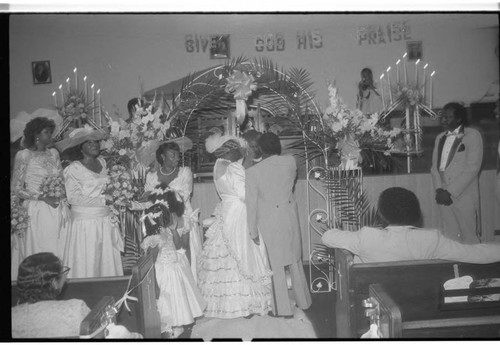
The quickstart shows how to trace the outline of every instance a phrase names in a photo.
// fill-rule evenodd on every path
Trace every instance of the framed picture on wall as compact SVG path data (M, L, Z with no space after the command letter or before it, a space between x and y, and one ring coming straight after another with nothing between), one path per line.
M211 59L225 59L230 57L230 35L211 35L210 56Z
M422 45L422 41L408 41L407 44L407 49L408 57L410 61L413 60L421 59L423 58Z
M36 84L47 84L52 82L51 78L51 74L50 61L34 61L36 62L32 62L32 67L33 83Z

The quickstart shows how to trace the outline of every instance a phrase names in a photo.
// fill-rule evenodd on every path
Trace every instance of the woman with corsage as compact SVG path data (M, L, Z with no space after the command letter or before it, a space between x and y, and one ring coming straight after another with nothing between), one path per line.
M259 244L251 240L247 224L247 216L245 202L245 170L242 164L242 146L244 142L240 138L232 136L221 136L216 134L207 138L206 145L207 152L214 154L217 158L214 168L214 183L221 202L217 205L213 224L209 226L199 264L199 278L198 283L203 297L207 302L205 316L226 319L242 317L251 317L252 314L267 315L271 308L272 294L271 277L272 273L269 268L268 260L263 241Z
M52 144L52 135L55 128L55 122L45 117L36 117L27 123L24 132L23 145L25 149L18 151L15 157L14 168L11 181L11 191L14 197L22 200L27 208L29 223L26 233L21 237L12 234L11 269L11 279L16 280L19 265L23 259L33 254L41 252L52 252L61 257L64 249L66 230L66 225L69 221L69 212L66 201L60 198L44 195L41 190L44 181L47 177L62 175L62 167L58 151L54 148L49 148Z
M67 197L71 208L72 221L67 240L63 259L72 269L69 274L69 278L79 278L117 276L123 275L123 271L120 253L123 249L123 241L117 225L111 221L110 210L103 192L109 179L105 160L100 155L100 141L106 136L102 132L88 128L77 128L72 131L66 139L56 143L56 147L67 156L72 162L64 171Z
M142 165L150 166L156 158L157 168L151 171L147 174L144 190L145 194L141 201L146 201L151 192L159 185L165 185L179 194L184 204L185 210L182 219L184 232L189 234L189 245L187 249L186 254L190 262L192 273L197 282L197 270L196 263L201 252L203 235L198 224L198 210L193 211L190 200L193 189L193 175L191 169L186 166L179 166L180 158L180 154L193 147L190 139L186 137L182 137L160 142L152 143L145 149L138 152L138 158ZM131 202L131 209L134 210L144 209L152 205L147 202Z

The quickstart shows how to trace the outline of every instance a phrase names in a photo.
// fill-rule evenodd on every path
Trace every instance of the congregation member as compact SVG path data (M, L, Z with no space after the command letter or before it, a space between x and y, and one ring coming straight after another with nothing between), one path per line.
M22 237L13 234L12 239L11 266L11 279L16 280L19 265L23 259L33 254L41 252L52 252L62 256L67 228L65 224L69 224L69 212L66 202L60 198L43 195L41 189L44 179L50 176L62 176L62 167L58 151L52 147L52 135L55 128L55 122L44 117L37 117L28 122L24 130L23 149L17 152L11 182L11 192L25 203L30 223Z
M383 190L378 201L378 214L385 227L379 228L366 226L355 232L332 229L325 232L322 237L322 242L328 247L345 249L355 254L355 262L362 263L415 260L423 260L438 259L479 264L491 263L500 261L500 245L495 243L487 244L463 244L453 239L449 239L438 230L421 228L422 216L419 201L414 193L401 187L394 187Z
M271 308L272 297L271 276L264 244L252 241L247 224L247 213L245 205L245 170L241 162L243 157L242 150L243 140L235 136L215 134L206 139L206 150L217 157L213 172L215 188L221 200L214 211L215 219L206 232L206 237L200 259L199 284L203 297L208 303L204 316L223 319L232 319L242 317L250 318L253 314L260 315L267 315Z
M187 249L187 256L191 264L191 269L196 282L198 278L197 267L197 261L202 249L203 236L200 228L198 224L198 211L193 211L190 201L193 189L193 175L190 167L186 166L180 166L180 154L193 147L190 139L186 137L180 137L162 142L157 145L150 145L150 149L142 153L143 158L142 163L145 166L150 166L155 159L158 164L158 169L152 170L147 174L144 189L145 194L142 199L147 202L131 202L131 209L135 210L147 208L152 205L146 201L149 194L159 185L164 185L175 191L181 196L185 208L182 219L184 230L189 233L189 246Z
M432 158L431 173L435 190L435 199L438 206L441 222L440 227L449 238L465 243L479 243L481 239L479 197L479 176L483 155L483 144L481 134L475 129L468 127L467 112L464 106L457 103L448 103L442 108L441 123L445 130L436 137Z
M160 315L161 331L168 338L178 338L184 331L184 326L194 323L196 317L201 317L206 306L192 274L189 262L185 253L188 246L188 234L183 227L182 217L185 209L185 205L180 195L166 187L157 186L149 198L154 205L145 210L142 220L146 234L140 248L146 251L150 248L158 248L159 252L155 262L156 279L159 287L159 296L157 300L157 307Z
M12 338L42 338L79 337L81 323L90 311L84 300L75 299L65 300L56 300L66 282L66 277L70 268L63 265L60 259L52 253L42 252L31 255L24 259L18 269L18 276L17 287L19 299L18 304L11 308L12 324Z
M142 104L140 99L138 98L133 98L128 101L127 105L127 109L129 116L125 121L127 123L132 123L136 116L136 114L142 107Z
M293 294L295 302L300 309L308 309L312 302L301 259L302 247L298 208L293 191L297 170L295 159L291 156L281 156L281 144L278 136L272 133L264 133L258 140L258 144L262 153L262 161L246 170L246 202L248 217L248 230L253 240L257 243L262 239L267 248L272 271L273 291L274 299L273 310L274 316L293 317L292 303L289 299L286 270L290 273Z
M63 259L72 269L69 274L69 278L81 278L115 276L123 276L123 271L120 253L123 249L123 241L117 225L111 221L110 209L106 202L104 191L109 178L105 160L100 155L100 141L106 136L102 132L88 128L78 128L69 133L68 137L55 144L60 152L64 152L72 162L64 171L65 183L67 198L71 208L71 215L72 219L66 243Z
M382 99L374 84L372 70L369 68L363 68L361 71L361 80L358 84L358 90L356 106L360 110L366 115L369 115L380 112L382 109Z

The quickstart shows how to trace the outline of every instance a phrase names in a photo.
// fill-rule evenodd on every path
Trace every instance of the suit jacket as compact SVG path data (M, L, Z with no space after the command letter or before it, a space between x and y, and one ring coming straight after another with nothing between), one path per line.
M457 137L452 146L447 162L445 170L441 176L439 169L442 151L446 137L445 132L440 133L436 138L433 152L431 172L435 188L442 188L446 190L451 194L453 198L460 199L469 198L474 200L474 205L478 205L479 195L478 174L481 167L483 155L483 146L481 134L475 129L466 127L461 129L462 137Z
M246 170L246 194L247 216L249 231L252 238L256 237L260 231L268 251L271 267L283 266L295 263L301 259L301 236L297 205L293 192L293 188L296 176L296 163L294 158L290 156L279 156L273 155Z

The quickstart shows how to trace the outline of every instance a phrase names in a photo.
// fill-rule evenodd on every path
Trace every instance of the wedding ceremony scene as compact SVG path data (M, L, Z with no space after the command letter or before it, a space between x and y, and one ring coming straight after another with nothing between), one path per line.
M10 231L11 322L0 338L13 341L53 340L154 339L158 341L227 341L357 339L500 339L500 143L499 18L496 12L199 13L38 13L9 13L8 20L10 171Z

